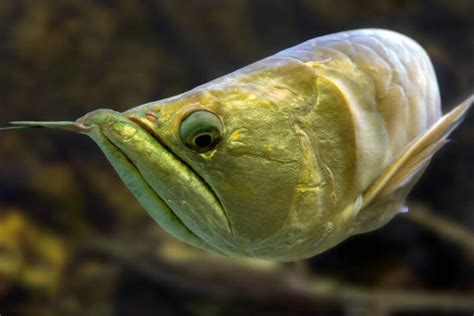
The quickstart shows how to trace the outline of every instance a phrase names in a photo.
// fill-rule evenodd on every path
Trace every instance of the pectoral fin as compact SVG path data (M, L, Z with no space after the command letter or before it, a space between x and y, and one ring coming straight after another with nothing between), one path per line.
M409 184L413 184L420 173L426 166L433 155L447 142L447 138L452 131L460 124L474 101L474 95L471 95L469 98L438 120L439 121L418 138L413 141L397 159L392 162L392 163L380 177L373 182L363 196L363 205L366 206L371 203L383 200L397 190Z

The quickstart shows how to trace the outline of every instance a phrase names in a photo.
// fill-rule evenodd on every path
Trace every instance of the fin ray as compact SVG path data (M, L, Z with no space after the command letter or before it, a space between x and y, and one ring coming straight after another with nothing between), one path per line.
M461 123L474 101L474 95L471 96L442 117L434 125L418 138L411 143L405 150L386 170L378 179L376 179L364 194L364 206L372 203L375 199L380 200L388 196L397 189L405 185L424 168L435 153L448 142L447 138L452 131Z

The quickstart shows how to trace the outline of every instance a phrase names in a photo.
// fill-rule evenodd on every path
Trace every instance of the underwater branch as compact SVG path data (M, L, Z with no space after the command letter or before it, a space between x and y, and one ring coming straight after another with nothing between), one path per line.
M474 260L474 232L473 232L459 224L444 217L439 215L421 204L411 205L410 210L407 215L407 219L428 230L436 234L442 239L452 243L460 247L468 254L470 258Z
M86 245L86 249L100 252L156 282L177 290L196 295L203 295L221 299L243 299L261 303L277 304L281 302L297 306L339 308L349 311L360 309L381 312L413 311L423 309L450 310L474 310L472 295L448 292L430 292L419 290L384 289L353 285L325 276L316 275L290 265L249 259L230 259L195 250L172 241L166 242L151 256L149 250L129 250L134 248L122 243L103 241L95 242Z

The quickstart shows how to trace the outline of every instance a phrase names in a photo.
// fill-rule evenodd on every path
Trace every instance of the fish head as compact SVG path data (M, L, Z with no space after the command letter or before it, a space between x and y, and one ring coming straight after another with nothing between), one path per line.
M223 237L227 240L233 254L258 256L259 249L267 249L266 242L274 241L292 221L291 215L294 192L299 180L301 155L300 142L292 114L302 102L307 102L306 95L315 95L307 77L312 75L303 67L283 68L274 60L275 68L269 69L268 64L264 71L253 70L217 80L179 96L147 104L127 111L123 115L143 129L185 168L190 175L199 179L200 187L193 187L184 179L173 179L174 174L164 175L159 173L144 175L161 180L163 186L172 187L176 199L184 199L192 209L195 205L189 198L195 190L206 191L215 198L212 205L203 206L198 212L178 207L174 210L195 234L202 235L212 228L195 226L191 228L190 224L202 222L202 218L215 217L218 211L221 221L209 221L204 225L221 225L227 228ZM300 81L295 81L295 71L301 72ZM126 146L137 146L133 142Z
M121 178L141 204L164 229L178 239L209 251L225 255L238 255L274 259L272 251L280 247L279 242L285 242L290 250L292 241L303 238L297 234L288 237L292 227L300 225L301 218L295 220L295 192L301 179L301 161L305 159L296 117L313 103L318 93L314 86L315 74L301 63L282 62L277 58L269 58L258 63L177 96L139 106L122 113L107 109L99 109L85 115L74 122L15 122L21 126L58 128L86 134L97 143Z

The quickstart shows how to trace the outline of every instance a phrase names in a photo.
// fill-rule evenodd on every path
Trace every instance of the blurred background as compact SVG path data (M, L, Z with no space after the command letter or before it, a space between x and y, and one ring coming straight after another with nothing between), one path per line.
M354 237L325 253L309 260L286 264L222 258L199 251L175 241L162 231L136 202L92 141L83 136L48 130L16 130L0 132L0 312L1 316L22 315L428 315L473 315L474 305L474 116L473 111L452 136L452 140L436 157L410 196L410 213L397 218L380 230ZM313 37L344 30L367 27L388 28L407 34L423 45L431 56L438 76L445 112L474 91L474 2L469 0L410 1L406 0L357 1L315 0L43 0L0 0L0 127L13 120L72 120L94 109L106 107L122 111L140 104L174 95Z

